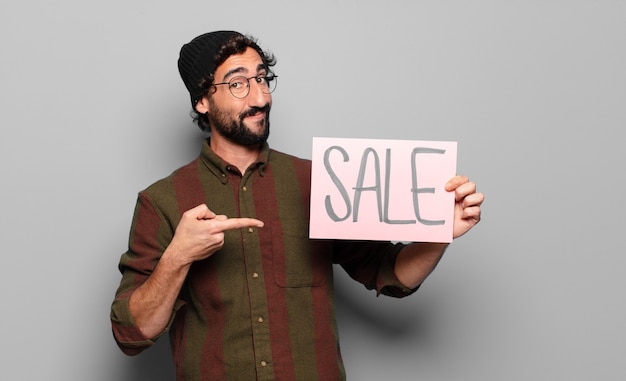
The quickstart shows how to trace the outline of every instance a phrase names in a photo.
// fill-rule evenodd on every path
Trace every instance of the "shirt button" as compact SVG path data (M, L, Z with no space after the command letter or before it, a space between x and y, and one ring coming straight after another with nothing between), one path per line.
M260 364L262 367L266 367L267 366L267 362L265 361L261 361Z
M255 230L251 227L249 227L248 230L249 233L253 233L254 231Z
M247 191L247 187L245 186L243 186L242 189L244 192Z
M252 278L256 279L259 278L259 274L256 272L255 271L252 275Z
M263 323L264 321L265 320L261 317L258 317L257 321L260 323Z

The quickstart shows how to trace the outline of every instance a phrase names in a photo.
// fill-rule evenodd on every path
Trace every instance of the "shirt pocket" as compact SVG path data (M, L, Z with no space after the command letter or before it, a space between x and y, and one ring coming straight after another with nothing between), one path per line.
M275 282L280 287L317 287L325 285L327 281L327 277L332 276L332 263L330 255L330 247L323 242L309 239L307 230L294 228L294 225L274 223L272 227L272 262Z

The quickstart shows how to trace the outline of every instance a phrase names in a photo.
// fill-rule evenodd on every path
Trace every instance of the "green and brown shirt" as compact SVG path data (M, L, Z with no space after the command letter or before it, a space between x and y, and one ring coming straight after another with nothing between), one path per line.
M256 163L243 174L216 155L205 141L198 158L139 193L130 234L128 251L122 255L119 268L123 276L111 309L111 320L115 340L126 354L136 354L152 345L157 338L145 338L135 325L128 308L129 295L148 278L171 240L180 218L185 211L203 203L216 213L234 217L251 217L264 221L265 227L226 231L224 248L210 257L193 264L180 294L168 328L178 380L192 381L199 380L345 380L345 373L340 353L335 315L332 263L340 264L351 277L377 292L396 297L403 297L415 291L404 288L392 272L396 256L402 246L386 242L314 240L308 238L311 162L270 149L266 143Z

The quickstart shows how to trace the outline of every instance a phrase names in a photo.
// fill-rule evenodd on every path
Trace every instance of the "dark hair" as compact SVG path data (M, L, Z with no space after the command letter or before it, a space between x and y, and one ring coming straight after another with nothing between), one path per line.
M248 47L253 48L260 56L266 69L271 72L270 68L276 65L276 58L272 53L263 51L257 43L256 39L251 36L237 35L232 38L217 51L214 57L214 61L217 67L223 63L231 56L237 54L243 54ZM192 112L193 120L203 132L209 132L211 128L210 123L206 114L198 113L194 106ZM201 79L198 85L206 96L210 96L212 94L211 90L215 88L212 84L214 80L214 72Z

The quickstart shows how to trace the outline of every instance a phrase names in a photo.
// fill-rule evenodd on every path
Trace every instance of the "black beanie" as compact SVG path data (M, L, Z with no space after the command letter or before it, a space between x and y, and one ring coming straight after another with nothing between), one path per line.
M181 48L178 63L179 72L184 83L190 94L192 107L205 95L203 90L199 85L202 80L214 73L218 65L215 61L215 55L227 42L233 38L242 35L234 31L216 31L201 35L195 38Z

